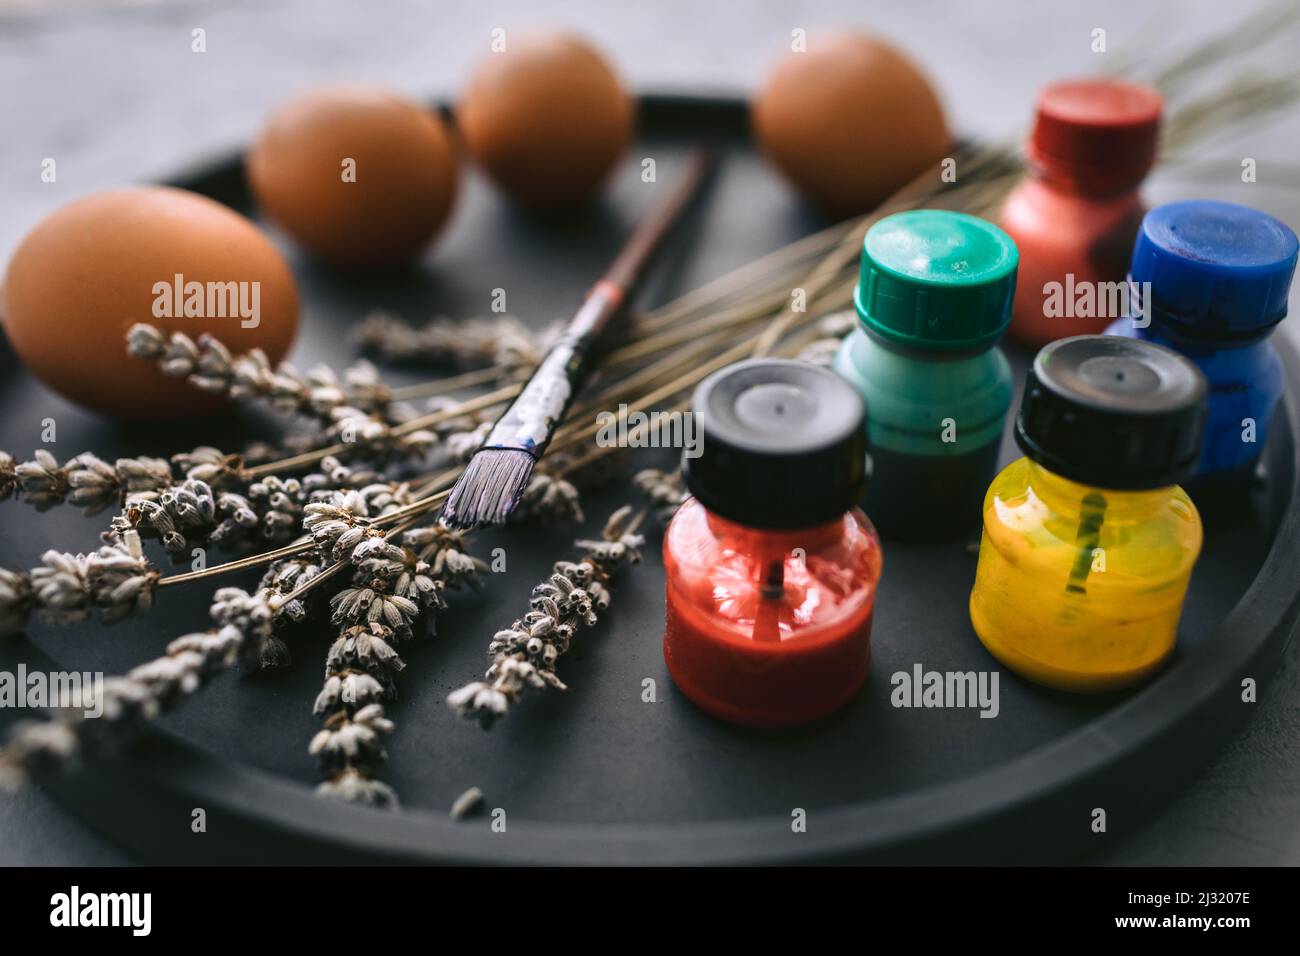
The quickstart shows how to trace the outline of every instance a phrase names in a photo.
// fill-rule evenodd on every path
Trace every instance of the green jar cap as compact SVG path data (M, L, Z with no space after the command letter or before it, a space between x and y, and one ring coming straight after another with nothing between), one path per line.
M861 321L869 331L886 340L915 348L939 351L964 351L992 346L1010 322L1019 255L1013 240L997 226L975 216L942 210L913 210L886 217L867 230L854 302Z

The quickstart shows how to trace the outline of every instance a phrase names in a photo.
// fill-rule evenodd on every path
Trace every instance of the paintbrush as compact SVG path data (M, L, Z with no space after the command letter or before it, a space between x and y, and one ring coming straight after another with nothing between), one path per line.
M517 506L537 462L541 458L586 373L595 344L610 323L620 313L653 256L709 174L715 158L712 149L694 149L669 194L641 220L603 277L593 286L556 344L549 350L518 396L495 424L453 488L440 515L445 524L461 528L503 523Z

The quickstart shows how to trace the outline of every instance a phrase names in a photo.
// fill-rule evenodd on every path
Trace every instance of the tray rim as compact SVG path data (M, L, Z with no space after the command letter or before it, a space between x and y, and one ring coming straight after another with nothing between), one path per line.
M45 787L57 801L121 844L152 860L174 862L330 862L540 864L702 864L932 861L1018 859L1049 826L1054 847L1062 846L1060 812L1075 787L1090 782L1089 807L1123 802L1148 808L1209 758L1250 715L1251 708L1215 706L1229 678L1253 672L1261 688L1273 675L1300 612L1300 449L1300 353L1288 340L1277 338L1288 385L1284 398L1291 440L1292 478L1285 514L1257 576L1222 622L1197 650L1097 719L1007 762L962 778L897 795L818 811L806 832L793 835L788 817L657 824L621 823L579 824L510 819L507 836L492 833L481 821L453 821L423 807L384 811L320 799L309 786L214 755L162 728L151 726L128 752ZM239 836L238 844L207 840L180 846L155 829L158 806L206 808L210 831ZM648 94L638 97L642 111L726 112L733 123L747 113L745 100L724 95ZM1173 745L1177 760L1158 788L1133 773L1148 753ZM234 157L190 165L167 183L193 186L210 175L229 174ZM1015 848L999 842L1000 826L1014 817L1020 827ZM1087 841L1086 808L1080 805L1079 837L1063 841L1082 850ZM156 796L152 805L140 800L142 783Z

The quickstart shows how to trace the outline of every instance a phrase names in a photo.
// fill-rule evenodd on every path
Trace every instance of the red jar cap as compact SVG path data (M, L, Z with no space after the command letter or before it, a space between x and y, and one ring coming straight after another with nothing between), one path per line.
M1047 87L1038 98L1034 131L1028 147L1029 159L1047 179L1087 194L1119 193L1136 187L1149 172L1155 161L1163 98L1154 88L1108 78L1067 80Z

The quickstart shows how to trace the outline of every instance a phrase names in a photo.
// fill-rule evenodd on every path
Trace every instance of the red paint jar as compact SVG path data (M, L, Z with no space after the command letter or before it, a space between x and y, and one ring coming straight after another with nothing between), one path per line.
M862 403L855 390L829 372L803 363L763 360L732 365L706 380L697 391L693 410L700 435L699 458L684 460L684 476L693 495L675 515L663 538L667 601L664 652L669 671L680 690L705 711L724 720L751 726L787 726L815 720L843 706L861 687L869 667L871 623L883 558L878 535L854 502L862 490L865 455Z
M1026 150L1031 174L1011 192L1003 208L999 224L1011 236L1020 252L1019 274L1009 335L1035 347L1069 336L1100 333L1116 317L1108 283L1124 283L1137 232L1146 209L1137 190L1155 162L1162 103L1159 93L1145 86L1111 79L1083 79L1062 82L1046 88L1037 102L1035 125Z

